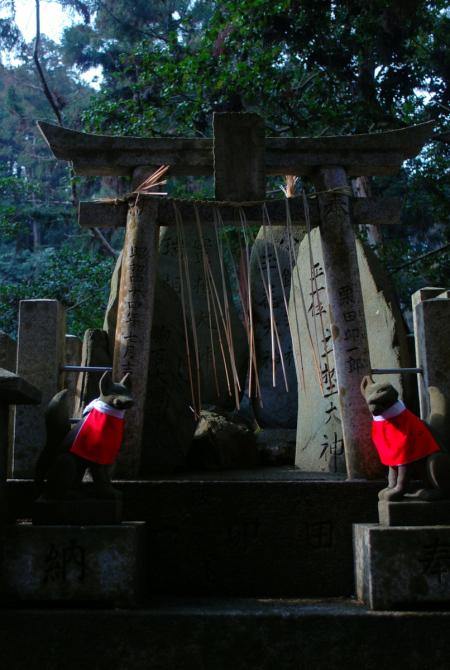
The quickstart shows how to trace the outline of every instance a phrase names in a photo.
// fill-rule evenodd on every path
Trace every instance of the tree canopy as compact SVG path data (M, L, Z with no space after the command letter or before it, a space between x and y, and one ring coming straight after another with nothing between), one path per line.
M445 0L369 0L365 1L293 0L227 0L207 2L200 0L161 0L149 3L144 0L58 0L61 5L73 11L74 23L65 30L60 45L42 38L39 57L52 94L67 127L111 134L210 136L213 111L256 111L265 118L268 135L290 136L378 132L435 118L436 132L448 130L450 118L450 13ZM0 21L0 46L16 58L10 62L3 56L0 68L0 251L4 259L0 269L3 286L3 312L8 330L14 331L11 296L28 295L32 284L24 285L24 274L34 253L34 277L53 258L56 276L62 276L55 259L60 258L94 295L91 313L111 270L112 259L107 259L99 242L76 229L74 199L113 192L121 186L106 179L89 179L75 184L66 165L53 160L35 127L35 119L56 121L33 62L33 44L26 44L14 20L14 2L0 0L4 16ZM372 180L372 192L405 195L404 224L388 233L377 251L390 270L449 242L448 219L450 193L448 142L433 142L417 160L407 163L397 178ZM449 249L394 273L404 305L418 284L448 282ZM64 295L69 308L80 299L64 290L64 279L57 285L40 284L48 297ZM83 260L102 259L103 279L86 272L84 280L76 274ZM102 75L99 90L90 87L80 75L101 66ZM76 326L81 333L87 323L80 317ZM39 294L39 281L33 287Z

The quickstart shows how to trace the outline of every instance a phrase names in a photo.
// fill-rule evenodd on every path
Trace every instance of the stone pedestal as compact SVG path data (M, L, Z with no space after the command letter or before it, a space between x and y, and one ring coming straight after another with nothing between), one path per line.
M95 498L67 500L48 500L43 497L41 497L33 503L32 510L32 520L34 525L96 525L100 524L105 525L121 523L122 518L122 501L118 499L97 499Z
M4 528L0 536L1 553L0 564L0 589L3 599L11 601L52 601L69 603L104 603L116 606L135 606L144 592L142 571L145 523L134 522L112 525L83 526L67 525L37 526L27 522Z
M450 500L435 501L431 502L411 499L405 499L404 501L392 502L382 500L378 502L379 518L380 524L384 526L401 526L446 525L450 526Z
M450 525L410 526L389 527L376 524L354 524L354 534L355 576L357 598L374 610L415 608L419 605L426 605L428 609L450 603Z

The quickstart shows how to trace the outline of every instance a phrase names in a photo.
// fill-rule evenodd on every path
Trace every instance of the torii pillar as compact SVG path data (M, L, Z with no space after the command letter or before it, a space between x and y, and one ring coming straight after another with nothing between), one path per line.
M75 174L94 175L129 175L144 165L170 165L170 175L216 175L216 199L242 201L263 199L266 175L296 175L312 179L318 195L326 280L330 310L347 469L349 478L374 478L380 473L380 466L370 439L371 418L359 390L361 377L371 371L351 211L362 204L350 200L349 177L395 174L404 160L414 157L432 136L433 122L399 130L364 135L312 138L264 138L262 123L255 115L237 114L218 114L214 123L215 138L198 140L179 138L141 138L93 136L42 123L39 127L57 159L72 160ZM111 203L80 203L80 224L87 226L127 225L125 257L122 278L114 367L117 376L130 370L137 404L127 421L125 445L120 458L119 469L120 476L137 477L139 468L144 397L146 389L157 258L158 226L169 224L167 210L162 221L164 199L158 209L155 200L134 196L115 205ZM369 208L376 199L366 198L362 206Z

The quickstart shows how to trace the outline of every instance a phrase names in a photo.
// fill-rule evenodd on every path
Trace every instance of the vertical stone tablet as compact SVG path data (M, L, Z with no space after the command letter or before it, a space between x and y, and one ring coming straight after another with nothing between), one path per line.
M360 477L371 478L378 476L381 472L379 460L371 441L371 416L360 391L360 382L363 376L370 373L371 367L361 287L356 252L355 236L352 227L349 210L348 182L345 170L339 167L320 168L316 182L321 220L320 224L327 290L330 310L331 334L335 359L335 373L341 417L347 473L350 478Z
M313 260L313 269L311 273L309 242L307 237L301 242L296 268L294 269L290 303L290 323L297 371L299 395L297 435L296 466L305 471L346 472L340 409L337 401L338 389L331 331L330 314L324 268L324 260L319 228L314 228L311 233L311 249ZM405 328L398 308L394 303L388 280L374 255L364 248L360 241L356 240L357 258L361 283L371 362L374 368L390 368L407 367L411 366ZM314 359L301 303L299 280L302 286L308 318L309 328L316 352L317 366ZM381 379L392 382L405 400L405 384L400 375L385 375ZM296 325L293 301L295 292L299 319ZM345 335L351 341L354 329L350 324ZM300 341L303 365L303 376L300 367ZM319 385L318 370L322 382L323 392Z
M62 387L63 375L60 368L64 360L65 336L65 314L62 304L55 300L25 300L20 302L19 313L17 363L17 373L40 390L42 394L42 400L40 405L29 407L17 406L15 410L14 433L13 476L17 478L33 478L36 459L46 440L44 413L48 402Z
M156 280L158 252L159 227L157 223L157 212L158 204L153 200L138 197L136 203L129 208L122 266L115 343L113 373L114 379L120 380L127 373L131 374L132 394L136 404L126 413L124 438L117 464L116 477L132 477L138 475L140 464L143 425L150 352L150 343Z
M238 202L264 199L266 186L264 136L265 138L264 120L255 113L215 113L213 117L214 139L214 158L215 196L217 200Z

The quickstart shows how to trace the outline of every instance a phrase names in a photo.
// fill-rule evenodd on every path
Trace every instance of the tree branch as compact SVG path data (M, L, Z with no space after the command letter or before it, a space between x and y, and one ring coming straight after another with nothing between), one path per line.
M36 33L34 50L33 55L33 59L35 63L37 71L41 81L44 93L54 112L60 126L64 125L63 124L60 110L50 89L47 83L45 75L39 59L40 33L40 0L35 0L36 10Z

